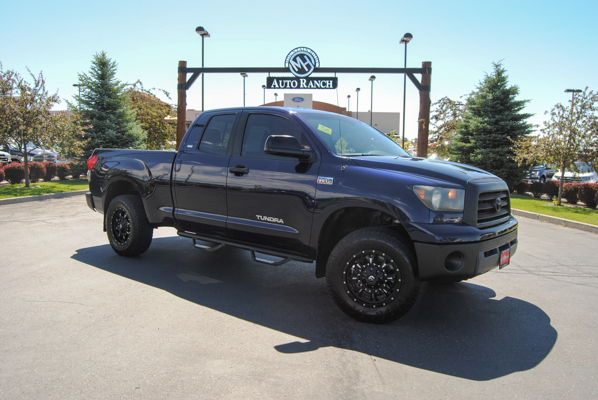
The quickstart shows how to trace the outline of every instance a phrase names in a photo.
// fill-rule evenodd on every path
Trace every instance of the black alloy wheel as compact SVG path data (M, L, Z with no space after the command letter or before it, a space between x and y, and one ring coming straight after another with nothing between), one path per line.
M341 310L356 320L374 323L386 323L397 319L406 314L414 305L419 294L421 284L416 274L417 265L415 257L403 238L390 229L380 228L364 228L351 233L341 240L334 248L327 263L326 278L330 295Z
M131 225L129 216L126 211L126 210L121 207L117 207L112 215L112 221L110 225L112 230L113 235L116 241L120 244L125 244L129 238L131 233Z
M145 252L149 247L151 243L153 234L153 230L148 221L144 209L140 196L130 195L122 195L114 198L109 205L105 215L107 235L111 246L116 253L120 255L130 257L139 255Z
M361 304L365 307L369 307L373 308L385 306L387 302L393 301L400 289L401 283L401 274L394 260L390 258L387 254L372 249L359 252L351 256L345 267L343 283L350 294L354 297L353 301Z

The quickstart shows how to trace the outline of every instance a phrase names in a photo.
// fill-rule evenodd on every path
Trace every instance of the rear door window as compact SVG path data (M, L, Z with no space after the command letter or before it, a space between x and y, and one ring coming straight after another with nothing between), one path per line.
M199 150L207 153L219 155L226 155L235 118L235 114L227 114L225 115L219 115L212 117L205 129L199 145Z

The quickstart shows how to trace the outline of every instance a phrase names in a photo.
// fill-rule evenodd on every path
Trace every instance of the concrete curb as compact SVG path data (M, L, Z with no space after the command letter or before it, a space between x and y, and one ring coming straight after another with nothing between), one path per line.
M26 202L39 201L56 198L62 198L75 196L82 195L89 190L80 190L78 191L64 192L39 195L27 196L10 198L6 199L0 199L0 206L10 204L24 203Z
M565 219L521 210L516 209L512 209L512 214L516 216L520 216L524 217L538 220L542 222L563 226L580 230L592 233L598 234L598 226L575 221Z

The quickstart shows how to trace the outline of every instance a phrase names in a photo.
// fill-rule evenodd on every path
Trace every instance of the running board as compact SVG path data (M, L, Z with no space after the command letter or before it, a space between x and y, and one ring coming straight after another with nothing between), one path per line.
M255 250L250 250L251 255L253 260L257 262L269 265L275 266L279 266L291 261L291 259L287 257L286 258L276 257L281 258L281 259L277 261L264 258L257 258ZM270 254L265 253L257 253L257 254L261 254L268 255Z
M197 239L193 238L193 243L194 247L204 250L208 252L213 252L218 250L226 246L222 243L206 242L204 242L208 244L203 244L197 243Z
M314 260L304 257L270 250L224 240L213 241L215 239L195 234L182 231L176 232L179 236L192 239L194 247L207 251L212 252L220 249L226 245L243 249L250 251L252 259L257 262L273 266L279 266L293 260L301 262L311 263ZM269 256L277 258L277 261L259 256L260 255ZM197 241L205 242L203 243L198 243Z

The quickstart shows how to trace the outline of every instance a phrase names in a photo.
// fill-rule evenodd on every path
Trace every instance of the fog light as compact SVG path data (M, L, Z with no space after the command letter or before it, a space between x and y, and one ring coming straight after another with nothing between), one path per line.
M446 257L444 264L445 269L452 272L459 270L463 265L464 257L462 253L460 252L453 252Z

